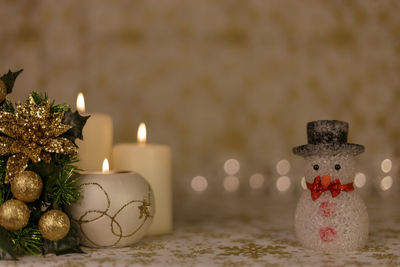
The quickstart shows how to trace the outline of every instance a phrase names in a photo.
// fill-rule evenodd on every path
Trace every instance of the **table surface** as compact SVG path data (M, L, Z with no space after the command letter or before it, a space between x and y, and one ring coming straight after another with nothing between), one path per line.
M308 250L301 247L295 236L293 228L293 213L297 201L287 200L270 200L260 204L258 199L250 209L247 203L241 207L238 203L223 207L225 212L218 212L213 215L197 212L191 216L183 216L177 220L173 234L161 236L146 237L134 246L116 249L98 249L82 248L87 254L73 254L58 256L53 255L21 257L18 262L8 261L1 262L2 266L130 266L272 266L400 266L400 209L398 205L399 201L380 199L367 202L371 224L368 244L362 251L350 252L343 254L327 254Z

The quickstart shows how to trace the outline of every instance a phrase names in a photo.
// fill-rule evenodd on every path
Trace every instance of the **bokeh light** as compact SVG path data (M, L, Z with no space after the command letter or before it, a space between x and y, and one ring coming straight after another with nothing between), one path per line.
M384 177L381 181L380 185L382 190L385 191L391 188L393 184L393 180L391 176L388 176Z
M235 176L226 176L223 182L223 185L226 191L230 192L234 192L238 190L240 183L239 178Z
M252 189L258 189L262 187L264 185L265 179L264 175L263 175L259 173L254 173L256 174L251 175L249 180L249 184Z
M384 173L387 173L391 171L392 167L392 161L389 159L384 159L381 163L381 168Z
M284 159L280 160L276 165L276 169L279 175L286 175L290 170L291 166L288 160Z
M240 164L238 160L232 158L225 161L224 166L224 171L229 175L234 175L238 173L240 169Z
M278 191L283 192L288 191L291 185L291 181L289 177L285 176L282 176L278 178L276 182L276 186L278 190Z
M197 176L193 178L191 182L191 186L194 191L201 192L206 190L208 186L208 182L206 178L203 176Z
M356 173L354 180L354 185L359 188L363 188L361 187L365 186L366 182L366 175L364 173L358 172L360 173Z

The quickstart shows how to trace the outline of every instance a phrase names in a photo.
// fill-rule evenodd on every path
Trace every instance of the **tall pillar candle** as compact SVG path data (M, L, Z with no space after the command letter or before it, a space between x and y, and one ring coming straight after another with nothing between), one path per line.
M113 123L112 119L109 115L97 113L84 114L90 116L83 130L83 140L77 140L78 150L80 161L77 165L80 169L91 171L98 170L102 165L104 158L111 158L113 135ZM77 100L77 108L81 115L85 113L85 105L83 95L80 93Z
M118 144L113 147L112 160L113 168L137 172L143 176L149 183L153 190L155 201L155 213L153 221L147 234L152 235L168 234L172 232L173 225L172 210L172 194L171 171L171 151L169 147L165 145L146 144L146 132L144 124L140 125L138 133L138 143L124 143Z

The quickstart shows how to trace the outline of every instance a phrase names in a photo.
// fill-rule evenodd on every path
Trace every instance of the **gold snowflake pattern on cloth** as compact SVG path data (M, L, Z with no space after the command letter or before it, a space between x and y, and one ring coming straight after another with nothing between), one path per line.
M243 255L243 256L255 259L257 259L264 256L268 254L277 254L283 257L288 257L289 253L285 251L285 247L283 246L275 246L267 245L269 246L264 246L254 243L250 243L240 246L224 246L218 247L223 250L224 250L224 252L218 255L227 256L233 255L236 256Z
M22 172L27 168L29 159L35 163L42 161L49 163L51 160L51 153L72 154L76 154L77 150L74 144L69 139L58 137L73 127L62 123L64 112L50 112L50 102L45 100L38 104L35 101L31 94L24 104L17 104L14 113L0 111L0 132L6 136L0 136L0 155L5 155L12 154L7 161L5 183L11 182L12 177Z

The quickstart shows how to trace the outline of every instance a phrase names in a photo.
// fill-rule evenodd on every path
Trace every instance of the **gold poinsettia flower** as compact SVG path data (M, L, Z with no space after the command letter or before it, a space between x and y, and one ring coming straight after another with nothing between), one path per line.
M73 127L62 123L64 112L50 112L50 104L49 100L44 100L39 104L36 103L32 95L30 95L24 104L17 104L14 113L0 111L0 132L6 136L0 136L0 154L5 155L12 154L7 161L5 183L7 183L16 175L22 172L27 168L29 159L35 163L42 161L49 163L51 160L51 153L72 154L76 154L77 150L73 142L68 139L59 136Z

